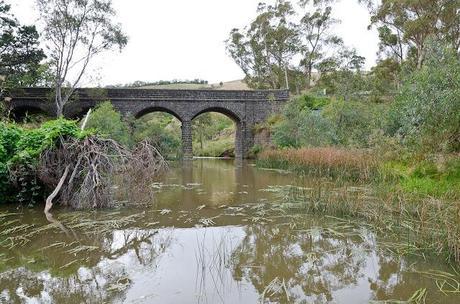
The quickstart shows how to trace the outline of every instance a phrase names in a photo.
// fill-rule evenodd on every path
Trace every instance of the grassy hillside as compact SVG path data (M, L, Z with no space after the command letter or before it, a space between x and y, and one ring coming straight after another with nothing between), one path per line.
M150 85L138 87L144 89L182 89L195 90L204 89L227 90L250 90L246 83L243 82L243 80L234 80L236 81L231 81L214 84L205 84L185 83L158 85Z

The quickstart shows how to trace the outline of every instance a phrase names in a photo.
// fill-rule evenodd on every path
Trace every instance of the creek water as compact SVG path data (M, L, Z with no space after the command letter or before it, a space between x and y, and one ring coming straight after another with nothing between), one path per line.
M249 163L235 163L230 160L197 159L191 163L175 166L156 183L150 186L156 189L155 199L151 204L139 205L129 202L119 208L101 211L73 211L58 209L54 211L55 222L50 223L39 208L0 207L0 303L364 303L415 299L414 303L460 303L457 282L460 278L444 261L422 256L400 256L395 248L404 248L404 237L392 239L373 233L368 225L335 218L288 211L278 204L280 188L296 186L334 190L338 186L326 181L303 179L290 173L257 169ZM368 189L349 184L349 190L368 193Z

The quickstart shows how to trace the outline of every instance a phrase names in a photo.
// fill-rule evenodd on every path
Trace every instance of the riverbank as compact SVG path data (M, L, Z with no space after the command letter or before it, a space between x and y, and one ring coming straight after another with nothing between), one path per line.
M370 222L375 228L387 234L406 235L409 249L424 254L428 253L442 256L448 260L460 262L460 162L458 158L447 159L442 166L434 162L424 161L386 161L378 158L369 151L359 150L327 148L297 149L266 151L260 154L256 162L259 167L290 170L300 175L321 177L334 181L353 180L365 188L357 188L350 192L347 186L329 193L313 191L300 187L278 189L284 207L290 209L302 209L309 212L344 217L362 218Z

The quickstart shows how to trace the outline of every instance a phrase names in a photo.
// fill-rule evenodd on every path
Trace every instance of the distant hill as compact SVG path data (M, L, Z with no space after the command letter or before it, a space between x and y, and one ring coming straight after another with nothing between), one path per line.
M188 83L179 83L167 84L149 85L137 87L143 89L187 89L192 90L207 89L214 90L212 89L219 90L251 90L243 80L236 80L232 81L224 82L216 84L210 84Z

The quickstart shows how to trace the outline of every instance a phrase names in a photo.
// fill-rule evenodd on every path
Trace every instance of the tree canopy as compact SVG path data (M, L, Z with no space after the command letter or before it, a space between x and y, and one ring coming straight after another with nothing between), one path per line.
M39 44L39 35L34 25L21 25L11 12L11 6L4 1L0 0L0 75L2 75L5 83L2 85L6 87L21 86L33 86L39 84L43 78L43 68L41 68L41 62L45 59L45 55Z
M40 15L45 27L44 36L46 40L54 78L54 85L56 89L55 100L58 116L62 115L65 106L84 75L92 59L99 54L117 47L121 49L127 44L128 38L123 32L120 25L113 22L116 13L112 6L112 0L37 0Z

